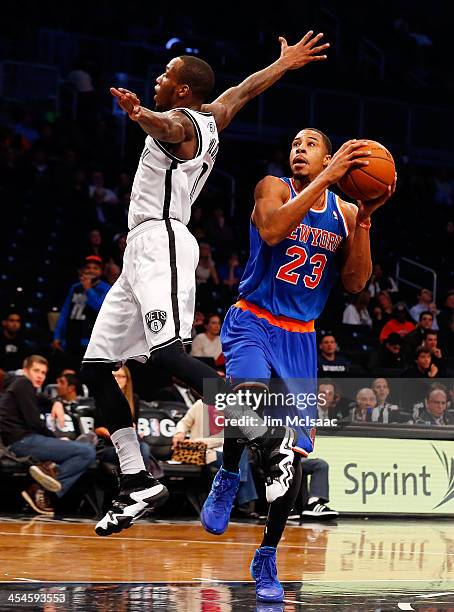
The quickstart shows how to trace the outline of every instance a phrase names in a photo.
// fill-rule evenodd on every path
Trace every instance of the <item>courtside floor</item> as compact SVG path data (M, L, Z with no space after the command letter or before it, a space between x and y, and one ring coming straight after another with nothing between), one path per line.
M119 535L103 538L95 536L92 521L18 517L0 517L0 610L45 610L51 612L70 610L93 611L136 611L140 610L226 612L231 610L304 611L344 610L348 611L415 610L423 611L454 610L454 521L445 519L418 520L380 519L340 519L337 525L305 524L292 523L288 526L278 554L279 576L286 589L285 604L256 604L254 587L249 574L249 563L261 536L263 526L249 523L232 523L224 536L217 537L206 534L196 521L144 521Z

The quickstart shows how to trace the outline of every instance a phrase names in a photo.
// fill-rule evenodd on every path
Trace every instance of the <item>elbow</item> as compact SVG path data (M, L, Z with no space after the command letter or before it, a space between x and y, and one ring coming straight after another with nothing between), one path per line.
M260 235L262 239L267 245L271 247L276 246L280 241L281 243L282 238L272 231L267 229L260 229Z
M352 294L357 294L361 292L366 287L366 282L362 282L361 280L354 276L342 276L342 283L346 291Z

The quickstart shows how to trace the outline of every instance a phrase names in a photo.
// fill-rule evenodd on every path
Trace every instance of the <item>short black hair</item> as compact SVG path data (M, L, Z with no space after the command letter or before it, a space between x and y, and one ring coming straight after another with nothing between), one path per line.
M428 329L429 330L424 330L423 336L425 340L429 335L434 335L438 337L438 330Z
M77 392L79 386L79 382L77 378L74 374L62 374L57 378L65 378L67 382L68 386L74 386Z
M194 96L204 102L210 95L214 87L215 77L213 70L209 64L203 60L197 57L186 55L179 56L183 63L178 72L178 78L181 83L189 86Z
M420 354L427 354L431 355L431 353L429 349L425 348L422 346L421 346L417 348L415 352L415 359L417 359L418 358Z
M419 316L419 321L421 321L424 316L429 315L433 320L433 313L427 310L426 311L422 311Z
M309 130L313 131L321 135L324 144L328 155L332 155L332 145L331 141L327 135L320 130L315 128L310 127L306 127L299 131Z

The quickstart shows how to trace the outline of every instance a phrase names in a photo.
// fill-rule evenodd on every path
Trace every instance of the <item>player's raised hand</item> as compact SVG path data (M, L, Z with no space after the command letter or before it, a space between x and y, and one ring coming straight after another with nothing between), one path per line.
M326 60L328 56L322 53L330 47L329 43L318 44L323 36L323 32L315 35L311 29L296 45L289 46L285 37L279 37L279 41L281 45L281 54L279 60L284 65L287 70L291 70L300 68L311 62Z
M136 94L126 89L122 88L115 88L113 87L109 89L111 93L116 99L121 109L127 112L130 117L135 107L140 106L140 100Z
M329 164L322 174L329 180L330 184L336 183L351 169L355 167L361 167L366 166L370 163L366 160L360 159L371 154L372 153L369 151L360 150L369 143L364 140L351 140L344 143L333 156Z

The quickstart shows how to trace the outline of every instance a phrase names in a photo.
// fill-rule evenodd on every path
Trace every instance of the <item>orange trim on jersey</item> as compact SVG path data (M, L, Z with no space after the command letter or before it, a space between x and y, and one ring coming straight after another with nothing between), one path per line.
M302 449L299 447L292 447L292 449L293 451L298 453L304 456L304 457L308 457L309 455L309 453L303 449Z
M273 326L279 327L287 331L303 333L308 332L313 332L315 329L314 324L314 320L306 321L308 322L301 321L285 316L276 316L264 309L259 307L258 306L243 299L241 299L234 304L235 307L252 312L256 317L264 319Z

